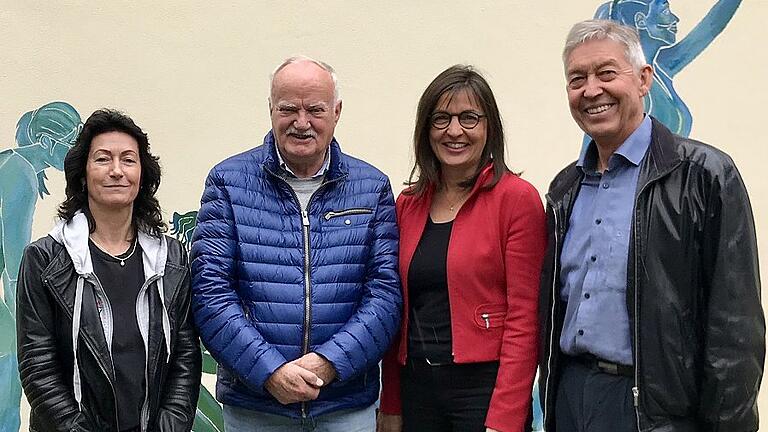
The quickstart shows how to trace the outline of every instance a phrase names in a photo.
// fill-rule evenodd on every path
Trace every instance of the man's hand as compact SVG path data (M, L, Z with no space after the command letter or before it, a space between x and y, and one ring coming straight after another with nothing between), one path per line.
M319 394L319 388L325 383L316 374L291 362L285 364L276 370L265 383L265 389L281 403L285 405L291 403L307 401L316 399Z
M376 432L402 432L402 416L393 414L385 414L380 411L377 415L377 419Z
M313 352L309 352L303 356L290 363L292 363L316 374L324 382L323 386L329 384L332 380L336 378L336 372L332 364L323 357Z

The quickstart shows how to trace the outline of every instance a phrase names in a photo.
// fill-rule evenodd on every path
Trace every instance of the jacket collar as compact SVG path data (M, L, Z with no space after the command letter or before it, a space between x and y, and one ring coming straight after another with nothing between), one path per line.
M663 176L670 171L682 161L682 157L677 150L677 145L675 141L673 133L659 121L655 118L651 117L652 121L652 132L651 143L648 154L641 166L640 178L638 184L640 186L644 184L649 180Z
M477 194L479 190L488 185L492 181L494 174L493 163L491 162L483 168L468 195L468 199ZM429 209L436 189L436 185L429 185L424 192L424 198L416 201L428 209Z
M328 169L326 173L326 181L330 181L348 175L348 169L342 158L342 153L339 144L334 136L329 147L329 153L326 157L330 159ZM273 173L277 173L279 170L280 158L277 152L276 142L273 131L271 129L264 137L263 143L267 150L267 155L263 163L266 169Z
M681 157L677 151L673 133L654 117L650 116L652 122L651 141L647 156L643 159L638 184L638 193L641 186L649 181L663 176L680 163ZM555 202L562 202L567 195L577 190L584 175L574 162L564 169L555 179L550 187L548 196Z

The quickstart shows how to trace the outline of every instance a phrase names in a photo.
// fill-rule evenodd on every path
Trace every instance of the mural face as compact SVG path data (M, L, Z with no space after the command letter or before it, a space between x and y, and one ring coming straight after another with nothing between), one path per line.
M42 198L49 193L45 184L45 169L52 167L62 171L64 157L73 144L82 126L80 114L67 102L51 102L35 110L24 113L17 124L15 147L0 151L0 267L3 284L3 300L0 306L0 389L0 432L18 432L20 425L19 409L21 394L16 353L15 328L15 302L16 280L24 247L30 242L33 217L38 197Z
M668 1L664 0L658 0L650 2L647 15L644 20L644 28L650 38L663 42L666 45L671 45L675 43L677 32L677 23L679 19L676 15L671 12Z

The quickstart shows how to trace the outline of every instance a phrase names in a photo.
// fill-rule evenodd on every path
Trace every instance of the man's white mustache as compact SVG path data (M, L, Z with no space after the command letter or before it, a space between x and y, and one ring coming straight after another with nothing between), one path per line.
M316 137L316 132L312 129L311 128L304 131L299 130L293 126L291 126L286 130L286 134L308 135L314 138Z

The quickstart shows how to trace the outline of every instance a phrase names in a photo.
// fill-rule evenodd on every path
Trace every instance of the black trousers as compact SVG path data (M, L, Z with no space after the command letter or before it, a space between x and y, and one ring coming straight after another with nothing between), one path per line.
M555 414L556 432L637 432L637 423L632 394L633 381L631 377L609 374L588 366L564 355L556 397Z
M403 367L401 377L401 391L403 432L485 432L484 424L499 367L498 362L459 364L450 364L438 366L431 366L425 360L409 358L407 364Z

